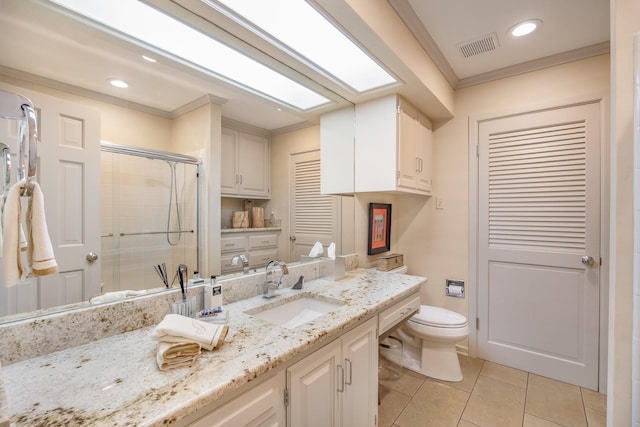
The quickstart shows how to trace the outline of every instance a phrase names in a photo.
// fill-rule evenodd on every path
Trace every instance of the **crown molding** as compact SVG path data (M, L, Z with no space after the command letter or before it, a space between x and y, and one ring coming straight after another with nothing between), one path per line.
M508 67L459 80L455 87L457 89L468 87L493 81L529 72L560 65L593 57L610 53L610 42L603 42L601 43L537 59Z

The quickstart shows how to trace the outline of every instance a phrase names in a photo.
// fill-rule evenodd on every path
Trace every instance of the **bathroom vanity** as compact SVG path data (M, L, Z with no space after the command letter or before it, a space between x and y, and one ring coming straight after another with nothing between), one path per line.
M377 351L379 335L411 315L419 306L418 292L425 278L385 273L372 270L354 270L340 281L308 280L301 291L288 288L279 290L276 298L269 300L254 296L227 304L230 331L222 348L213 352L204 351L193 366L160 372L155 363L156 343L151 338L152 325L1 367L10 419L16 426L41 424L109 426L122 425L153 426L170 425L217 426L259 425L268 421L273 425L305 426L329 425L341 419L343 425L375 425L377 421ZM259 317L266 310L302 298L333 302L335 306L310 322L286 327Z

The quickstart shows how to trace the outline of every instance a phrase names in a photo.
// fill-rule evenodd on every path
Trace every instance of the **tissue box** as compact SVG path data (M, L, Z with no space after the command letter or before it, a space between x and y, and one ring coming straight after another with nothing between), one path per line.
M403 260L403 254L392 254L378 259L377 270L382 271L389 271L404 265Z
M325 258L321 258L318 266L319 270L319 279L326 279L336 281L342 279L346 274L346 267L345 258L341 257L336 257L335 259Z

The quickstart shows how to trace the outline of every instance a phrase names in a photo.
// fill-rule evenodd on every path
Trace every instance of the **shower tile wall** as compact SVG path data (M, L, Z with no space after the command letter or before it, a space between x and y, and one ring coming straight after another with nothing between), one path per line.
M166 262L170 282L179 263L188 265L190 276L196 265L196 233L169 234L169 240L177 245L170 245L166 235L171 189L171 169L166 161L102 152L101 156L102 178L102 202L103 206L102 221L102 270L103 292L130 289L136 290L163 287L162 283L152 266ZM170 230L196 230L196 197L197 185L195 176L196 166L177 163L176 168L176 179L180 225L175 209L175 194L172 203ZM121 233L159 233L120 236Z

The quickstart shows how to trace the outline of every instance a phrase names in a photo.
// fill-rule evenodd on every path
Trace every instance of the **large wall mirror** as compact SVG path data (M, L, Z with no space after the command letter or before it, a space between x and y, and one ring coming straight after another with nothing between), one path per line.
M83 22L43 0L8 0L0 3L0 83L3 88L22 88L26 91L85 105L109 119L110 127L106 128L104 120L95 137L127 146L141 146L152 151L177 152L171 145L168 122L180 115L182 110L204 98L220 104L224 118L271 131L306 122L318 123L321 112L349 104L343 98L329 91L324 93L335 102L326 108L305 113L285 108L275 108L273 103L206 74L124 40L95 26ZM155 201L163 206L151 206L152 211L167 211L156 217L158 234L123 236L119 234L138 233L134 223L126 231L122 226L128 219L118 220L118 229L104 225L114 219L100 214L94 237L103 243L101 261L105 268L98 278L93 278L94 287L87 297L101 292L135 287L121 284L126 280L135 281L137 289L162 289L163 283L153 269L153 265L169 264L159 252L178 253L192 265L196 265L197 233L189 233L196 225L196 210L184 199L195 200L192 176L197 166L191 163L141 158L145 166L129 166L131 159L109 152L101 152L101 181L114 178L115 172L125 174L117 180L126 181L133 176L124 170L128 167L148 169L150 175L138 178L153 189L147 192L133 190L132 198L146 198L150 207ZM30 315L33 309L58 310L63 297L40 294L34 287L30 299L37 301L37 308L31 302L9 310L5 305L0 311L0 322ZM122 252L123 246L131 245L133 240L149 239L166 248L159 249L152 260L153 250L146 252L147 259L138 261ZM177 186L181 200L181 224L177 224L176 215L170 216L168 227L187 231L177 245L173 245L175 235L166 233L170 194ZM108 86L107 79L122 76L131 79L129 88L121 89ZM106 190L100 190L103 207L116 190L112 187ZM117 259L124 261L125 267L116 271L108 269ZM138 262L145 266L150 274L134 270ZM127 208L147 216L139 206L132 205ZM138 129L139 118L145 116L145 129ZM120 243L116 243L109 234L117 235ZM4 304L6 290L0 298ZM135 247L129 247L129 251L136 252Z

